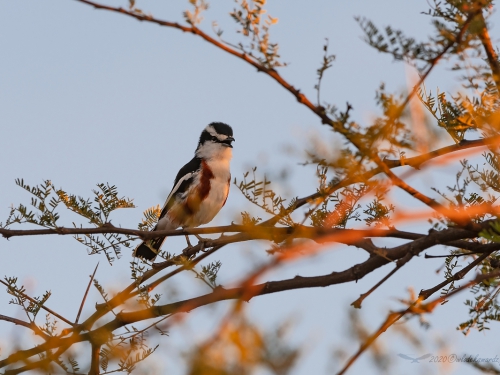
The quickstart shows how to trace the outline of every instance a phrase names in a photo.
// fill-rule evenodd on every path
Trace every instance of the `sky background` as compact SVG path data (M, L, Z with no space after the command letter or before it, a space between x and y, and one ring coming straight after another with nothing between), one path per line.
M133 198L137 208L118 211L112 215L112 224L135 229L145 209L164 202L179 168L192 157L201 130L212 121L223 121L233 126L235 138L232 174L238 179L255 165L261 177L265 172L287 198L306 196L315 191L315 167L297 166L304 161L303 149L314 139L321 139L333 148L340 142L316 117L268 77L248 65L189 34L102 11L71 0L3 0L0 15L0 147L3 162L0 183L0 221L5 221L11 205L29 202L29 195L13 183L19 177L32 186L48 179L68 192L89 198L98 182L115 184L122 195ZM322 98L343 110L347 101L354 106L353 118L363 124L376 114L375 91L383 81L389 91L406 91L407 69L387 56L377 53L362 40L362 31L353 16L367 17L381 27L390 25L422 40L431 33L430 18L420 13L428 9L427 1L373 0L300 2L294 1L269 1L268 13L280 20L271 33L272 40L279 43L282 60L290 64L279 73L313 100L315 96L316 70L320 65L326 37L336 60L322 84ZM250 318L269 331L289 318L295 323L289 335L292 343L306 342L305 354L293 374L328 373L340 367L331 354L340 347L352 355L359 345L348 338L346 322L353 309L348 305L390 271L385 266L356 283L281 293L253 299L247 306ZM85 248L70 237L44 237L1 240L0 276L17 276L31 295L40 295L49 288L53 294L47 305L73 320L94 266L100 262L96 278L110 293L129 281L129 251L111 266L102 255L88 256ZM489 357L500 356L500 348L493 332L473 332L466 338L454 328L468 317L463 294L427 317L433 329L424 331L415 320L410 326L424 342L421 348L410 347L394 329L381 339L398 374L472 374L472 368L463 364L445 368L432 364L412 364L396 355L401 352L411 356L465 353ZM408 297L407 288L426 289L443 280L435 271L443 261L417 258L403 268L364 302L361 316L372 331L382 323L389 309L401 309L396 299ZM182 374L185 368L176 356L194 342L206 339L219 317L232 305L226 302L191 312L183 325L174 328L146 366L158 366L158 373ZM319 255L289 264L264 277L266 281L341 271L367 258L363 250L337 246ZM226 287L266 258L267 243L229 245L209 259L222 261L219 282ZM201 27L207 31L216 20L228 41L238 41L237 27L228 14L236 5L230 0L212 4ZM188 1L137 1L137 7L167 21L183 21L182 11L188 8ZM162 303L209 292L199 281L181 275L164 288ZM256 211L233 186L226 206L211 224L224 225L239 219L239 211ZM31 335L14 337L23 329L0 321L0 354L3 358L15 342L26 342ZM434 91L435 87L452 92L459 85L450 72L438 66L426 86ZM9 295L0 295L0 313L24 319L19 309L8 304ZM414 175L410 181L423 187L439 181L439 175ZM491 18L493 42L498 46L500 18L496 12ZM370 368L369 355L364 355L350 372L355 374ZM100 297L93 288L83 315L91 313ZM172 252L183 248L183 239L167 240ZM456 170L448 164L438 171L451 177ZM125 1L109 1L110 6L127 5ZM408 207L421 207L406 196ZM64 214L67 225L78 218ZM426 252L436 254L444 252L436 248ZM413 230L425 231L424 227L412 226ZM437 342L445 346L440 353Z

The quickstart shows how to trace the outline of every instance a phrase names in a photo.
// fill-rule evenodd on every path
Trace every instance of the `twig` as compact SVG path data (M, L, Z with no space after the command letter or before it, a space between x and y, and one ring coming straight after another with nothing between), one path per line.
M350 304L355 308L361 308L361 305L365 298L366 298L373 292L388 279L401 267L397 266L392 270L383 278L375 285L368 291L365 293L360 295L360 297L355 301Z
M77 315L75 321L74 325L78 324L79 319L84 305L90 288L96 273L99 263L100 262L98 262L93 273L90 277L90 280L87 287L83 298Z
M482 24L478 34L480 40L486 53L489 65L492 72L493 79L495 83L497 88L497 92L500 92L500 64L498 60L498 56L492 44L482 11L479 15Z
M14 290L14 292L19 294L30 301L48 312L66 323L71 326L74 326L74 324L54 311L34 299L23 293L15 289ZM2 280L0 280L0 282L4 285L9 289L13 289L12 287Z
M422 297L423 300L426 300L430 296L447 285L454 281L460 280L471 270L477 265L487 258L491 253L484 253L468 265L456 273L451 277L432 288L425 290L421 290L418 297Z

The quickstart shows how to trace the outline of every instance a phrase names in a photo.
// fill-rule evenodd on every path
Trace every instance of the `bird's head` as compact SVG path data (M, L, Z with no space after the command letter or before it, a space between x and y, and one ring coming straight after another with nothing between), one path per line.
M229 125L219 122L213 122L206 127L201 134L196 152L196 156L206 159L221 158L231 158L232 154L232 144L235 140L233 137L233 130Z

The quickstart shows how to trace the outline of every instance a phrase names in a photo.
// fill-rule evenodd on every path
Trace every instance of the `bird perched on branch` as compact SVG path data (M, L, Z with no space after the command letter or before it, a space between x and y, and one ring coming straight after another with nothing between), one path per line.
M194 158L181 168L176 177L172 190L167 198L160 215L158 222L153 231L175 229L180 227L185 228L192 228L210 222L225 204L229 192L230 182L230 161L232 157L232 142L234 141L232 128L228 125L220 122L213 122L206 127L201 134ZM152 261L156 258L165 237L160 237L150 240L144 241L135 248L133 256Z

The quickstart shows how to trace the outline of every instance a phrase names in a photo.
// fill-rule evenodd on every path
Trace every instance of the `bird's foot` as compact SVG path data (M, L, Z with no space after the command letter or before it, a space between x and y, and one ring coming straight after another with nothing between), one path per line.
M205 250L206 244L210 241L212 241L212 239L200 237L199 235L195 234L194 235L198 240L198 245L200 245L201 252L202 251L207 251ZM188 248L192 248L193 246L190 241L188 235L185 235L186 240L188 245Z
M199 242L198 243L200 246L200 250L203 252L207 251L206 248L207 243L208 243L213 240L209 238L204 238L196 234L194 234L197 238Z
M204 238L198 235L199 234L194 234L195 238L196 236L200 243L201 242L206 242L212 240L208 238Z

